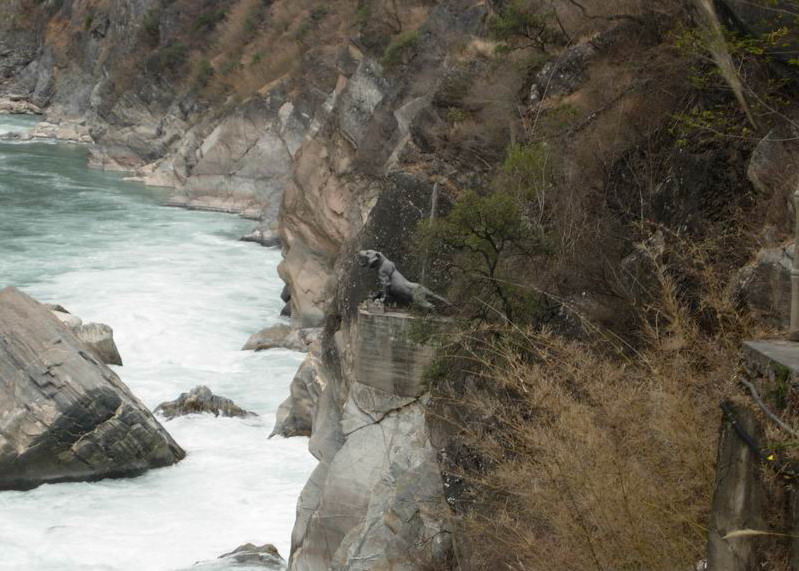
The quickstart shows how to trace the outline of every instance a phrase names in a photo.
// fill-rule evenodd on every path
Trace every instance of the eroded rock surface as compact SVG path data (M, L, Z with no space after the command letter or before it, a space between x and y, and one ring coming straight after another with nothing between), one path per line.
M298 505L298 515L292 537L291 569L306 571L329 569L417 569L422 564L444 563L450 551L450 533L445 524L446 505L435 451L430 442L425 415L425 390L422 372L432 359L432 349L415 344L409 337L412 317L399 313L372 314L362 310L351 327L343 327L330 341L335 344L337 355L347 364L343 370L351 385L343 386L337 373L321 364L315 373L321 377L322 393L317 397L310 450L321 461L303 490Z
M28 489L44 483L90 480L139 474L151 468L171 465L183 458L186 454L145 407L107 366L100 362L77 336L52 315L49 309L15 288L7 288L0 293L0 489Z
M258 351L276 348L285 348L298 351L306 350L306 344L302 339L298 331L285 324L276 324L254 334L250 337L242 348L242 350L251 350Z
M162 403L156 407L155 412L164 415L168 420L179 416L198 413L211 413L215 416L234 417L243 417L255 415L255 413L244 410L229 399L216 395L206 386L197 386L187 393L183 393L175 400Z
M314 419L320 394L324 388L323 380L318 372L318 357L312 350L303 362L293 379L290 386L290 395L280 406L276 414L276 423L270 437L277 435L285 437L302 436L311 436Z
M106 364L117 365L124 365L113 337L113 331L111 327L105 324L95 323L84 324L81 318L72 314L61 305L47 304L47 306L58 319L62 323L73 331L79 339L85 343L96 357Z

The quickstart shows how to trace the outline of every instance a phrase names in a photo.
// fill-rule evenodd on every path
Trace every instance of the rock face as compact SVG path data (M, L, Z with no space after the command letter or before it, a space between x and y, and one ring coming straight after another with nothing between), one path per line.
M285 437L302 436L311 436L318 401L320 395L324 388L323 381L317 370L319 357L313 348L300 367L293 379L290 386L290 395L280 406L276 414L276 423L270 437L277 435Z
M72 314L62 306L48 304L46 305L58 319L62 323L73 331L79 339L85 343L96 357L106 364L123 366L122 360L113 338L113 331L111 327L105 324L93 323L84 324L80 318Z
M95 323L83 324L76 328L75 332L78 338L90 347L94 354L105 364L122 365L122 360L113 338L113 330L108 325Z
M408 336L412 320L408 315L396 313L374 314L361 310L351 329L338 331L333 341L344 360L352 364L343 368L351 384L347 389L336 377L341 373L325 369L319 371L324 389L318 399L310 444L311 451L320 461L299 499L297 520L292 537L291 569L305 571L329 569L416 569L424 565L446 561L450 547L450 535L443 521L447 509L435 452L429 440L425 418L424 387L421 373L431 361L432 349L415 345Z
M778 327L788 327L790 319L790 299L791 291L790 274L793 261L793 243L788 243L781 246L761 250L754 261L740 270L735 285L736 292L741 300L745 303L757 314L759 318Z
M242 348L242 350L251 350L258 351L276 348L286 348L299 351L306 349L306 345L301 339L298 331L285 324L278 324L267 328L251 336Z
M145 407L107 366L94 357L88 347L70 330L62 325L47 308L14 288L7 288L0 293L0 489L28 489L44 483L90 480L137 475L151 468L172 465L186 455Z
M197 386L187 393L182 393L176 400L162 403L157 406L154 412L162 414L168 419L172 419L178 416L197 413L211 413L215 416L234 417L243 417L255 415L254 413L244 410L229 399L213 394L207 386Z

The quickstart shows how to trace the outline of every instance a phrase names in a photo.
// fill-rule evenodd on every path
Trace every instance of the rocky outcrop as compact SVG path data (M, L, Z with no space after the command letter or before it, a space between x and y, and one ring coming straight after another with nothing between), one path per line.
M265 247L272 248L280 248L280 239L277 233L269 228L261 224L251 232L241 237L239 241L249 242L253 242Z
M759 319L778 327L787 327L790 319L790 306L791 284L790 274L793 262L794 244L790 242L774 248L765 248L758 253L754 261L741 269L733 286L738 298L755 312Z
M286 563L274 545L268 544L257 546L251 543L247 543L238 547L230 553L223 554L216 560L200 562L191 567L191 569L201 569L206 571L225 570L238 568L249 569L261 569L282 570L286 568Z
M87 345L103 363L122 366L122 360L113 338L113 330L108 325L95 323L90 323L81 325L75 329L76 336Z
M255 413L244 410L229 399L213 394L209 388L201 385L194 388L187 393L182 393L176 400L160 403L154 411L161 414L168 420L184 415L202 413L210 413L215 416L232 417L241 417L254 416Z
M136 475L153 468L171 465L183 458L185 454L147 409L109 368L100 362L80 339L44 306L15 288L7 288L0 293L0 489L28 489L44 483L87 480Z
M277 324L264 329L259 332L252 335L245 343L241 350L250 350L257 351L266 350L274 348L285 348L298 351L306 350L306 344L301 337L299 331L285 324Z
M309 125L309 118L296 112L284 89L276 88L263 97L251 99L220 120L207 135L197 139L199 145L186 147L175 156L159 162L151 167L154 174L165 169L181 172L180 164L188 167L179 183L179 193L171 200L171 204L205 209L244 213L250 216L272 221L276 220L283 190L292 177L294 155L299 149ZM151 175L144 175L144 182L158 180Z
M123 366L122 360L113 338L113 331L111 327L105 324L93 323L84 324L80 318L74 315L59 305L47 305L60 322L71 329L75 335L89 347L93 354L105 364Z
M279 407L276 414L276 423L270 437L278 435L283 437L304 436L311 436L319 397L324 388L324 382L318 372L319 363L319 356L315 354L317 351L312 350L303 362L292 380L290 387L290 395Z
M430 443L425 418L425 389L422 372L432 359L432 348L415 345L408 336L413 318L401 313L372 314L363 309L350 329L339 330L334 336L338 354L345 362L340 373L326 369L317 373L326 378L318 401L310 448L320 462L303 491L298 504L297 520L292 537L291 569L306 571L328 569L416 569L428 564L444 562L449 555L450 537L445 521L447 511L435 451ZM343 372L350 386L343 386L337 376Z

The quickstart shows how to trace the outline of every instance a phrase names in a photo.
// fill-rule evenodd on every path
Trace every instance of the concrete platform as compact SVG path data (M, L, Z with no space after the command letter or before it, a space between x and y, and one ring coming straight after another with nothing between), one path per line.
M746 368L750 373L771 378L776 375L784 376L787 372L793 381L799 380L799 343L785 340L761 340L757 341L744 341L743 346L743 356Z

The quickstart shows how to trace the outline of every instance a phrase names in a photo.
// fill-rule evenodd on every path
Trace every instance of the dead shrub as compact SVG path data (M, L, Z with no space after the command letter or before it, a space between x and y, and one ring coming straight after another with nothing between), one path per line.
M639 314L645 338L636 349L597 329L590 340L570 341L549 332L506 328L484 328L459 335L457 347L431 377L435 401L430 418L436 434L454 435L444 455L450 504L455 507L453 520L459 569L637 569L660 570L689 569L704 556L719 422L718 402L734 393L740 338L755 334L750 318L739 310L725 285L730 274L718 274L712 264L713 246L668 239L664 248L644 250L652 266L658 295ZM670 266L678 260L687 267Z

